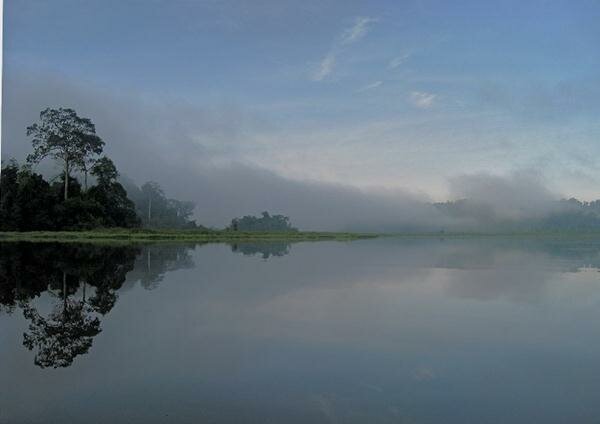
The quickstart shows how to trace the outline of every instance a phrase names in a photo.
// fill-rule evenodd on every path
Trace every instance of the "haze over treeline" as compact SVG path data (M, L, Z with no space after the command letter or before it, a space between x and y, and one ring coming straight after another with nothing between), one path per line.
M56 104L73 106L85 116L91 117L103 139L107 141L106 151L113 158L125 180L143 181L150 180L159 182L171 196L193 200L196 204L195 218L201 225L222 227L229 224L231 217L253 214L266 210L283 213L291 217L295 225L301 229L322 230L387 231L442 231L485 230L527 226L542 227L548 218L560 212L579 210L581 205L558 201L564 197L547 187L541 174L531 171L522 171L503 176L482 173L457 175L448 182L451 201L461 200L456 204L437 204L426 194L399 189L365 188L316 181L285 178L272 171L233 160L223 161L213 152L195 140L199 131L205 139L217 139L226 144L227 137L242 137L239 122L222 117L216 121L210 111L198 110L180 103L155 104L144 101L143 97L125 98L96 89L68 83L61 78L15 74L8 72L6 76L2 157L22 160L32 148L24 130L28 124L36 120L41 106ZM37 168L44 174L55 175L61 171L47 160Z
M266 212L288 216L299 229L384 231L419 230L465 230L509 225L534 226L568 221L555 213L584 214L574 221L590 223L597 207L559 201L573 196L590 202L600 197L600 125L599 5L595 2L505 1L501 2L421 0L395 1L297 0L148 1L142 7L136 2L116 0L97 2L15 0L4 2L3 156L23 162L30 146L24 130L46 108L71 108L94 122L120 175L140 186L146 181L157 181L170 198L194 201L194 218L200 225L223 227L233 218ZM49 177L60 171L46 162L37 168ZM433 204L460 200L458 204Z

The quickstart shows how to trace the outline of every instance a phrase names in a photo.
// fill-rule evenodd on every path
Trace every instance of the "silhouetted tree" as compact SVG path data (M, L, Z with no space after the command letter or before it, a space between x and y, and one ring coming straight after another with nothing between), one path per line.
M80 118L72 108L60 108L56 109L48 108L40 113L40 123L35 123L27 128L27 135L32 137L33 153L28 156L28 162L37 163L46 157L50 157L61 162L63 166L64 200L68 199L69 192L68 188L70 172L75 168L82 168L89 158L102 152L104 142L96 135L95 126L89 118Z

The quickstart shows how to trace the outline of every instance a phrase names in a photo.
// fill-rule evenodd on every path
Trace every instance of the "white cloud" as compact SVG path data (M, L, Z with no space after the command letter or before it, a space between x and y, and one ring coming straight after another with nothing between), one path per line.
M433 106L434 102L438 95L435 94L424 92L413 91L410 95L410 101L415 107L423 109L427 109Z
M383 81L376 81L369 84L368 84L357 90L357 92L363 92L369 90L374 89L382 85L383 83Z
M394 58L389 62L388 66L390 69L394 69L405 63L408 58L410 57L410 53L406 53L406 54L401 55Z
M368 17L358 17L352 27L347 29L342 33L341 38L341 45L350 44L355 42L363 38L368 32L370 28L370 24L377 22L377 19Z
M311 77L312 81L321 81L333 72L337 59L337 55L343 51L344 47L356 42L366 36L370 28L370 24L378 21L378 19L366 17L358 17L353 26L343 31L334 42L330 50L319 63L318 67L312 72Z
M319 64L318 68L313 72L312 77L312 81L321 81L331 73L335 67L336 57L334 53L330 52L325 56Z

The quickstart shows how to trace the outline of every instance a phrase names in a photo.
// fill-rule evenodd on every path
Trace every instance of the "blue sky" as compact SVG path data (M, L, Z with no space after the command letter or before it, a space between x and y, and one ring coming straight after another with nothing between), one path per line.
M5 0L4 72L15 79L25 74L39 85L47 78L142 102L145 108L159 103L185 105L185 115L164 114L164 127L184 126L189 142L198 146L196 161L222 165L234 162L268 170L287 178L366 187L402 188L430 194L435 200L451 197L448 180L462 174L489 173L503 175L525 171L538 173L554 191L590 199L600 197L600 174L595 157L600 157L600 4L596 1L310 1L266 0L244 1L43 1ZM20 102L17 92L5 102ZM166 135L162 143L178 145ZM36 112L46 105L30 105ZM12 152L5 140L4 151Z

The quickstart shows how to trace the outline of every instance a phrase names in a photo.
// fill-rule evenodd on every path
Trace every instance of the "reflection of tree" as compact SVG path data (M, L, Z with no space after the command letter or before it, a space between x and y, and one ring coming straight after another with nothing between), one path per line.
M136 259L133 271L130 273L129 278L139 280L142 287L149 290L156 288L167 272L179 269L188 269L194 266L193 260L189 252L195 245L181 244L160 244L156 245L147 245L143 247L141 252Z
M46 291L49 286L59 279L61 274L58 274L51 263L52 259L48 254L50 246L41 246L31 243L0 243L0 302L5 309L11 312L19 301L28 301Z
M23 312L25 317L30 320L29 333L25 333L23 343L29 350L38 349L33 362L42 368L51 367L57 368L70 366L76 356L87 353L92 344L93 338L100 333L100 320L96 317L90 317L94 309L82 301L67 298L57 305L47 319L43 318L34 307L29 304L23 305Z
M0 307L11 314L18 305L22 308L24 316L30 323L28 332L24 334L23 344L30 350L35 350L35 363L41 367L68 367L78 355L87 353L93 342L93 338L101 332L101 317L111 311L118 299L118 292L128 278L141 281L144 287L151 287L161 280L167 271L194 266L189 253L190 245L152 245L146 246L120 245L116 246L72 243L0 243ZM50 314L43 316L35 306L33 300L46 291L57 300Z
M262 259L267 259L272 256L275 257L279 257L287 255L290 253L291 246L289 243L279 242L259 242L255 243L235 243L230 245L232 252L236 252L241 253L246 256L252 256L258 254L262 255Z
M132 246L98 246L90 244L26 243L0 243L0 303L11 309L17 304L21 306L25 318L30 321L28 332L24 334L23 344L30 350L36 350L35 363L41 367L65 367L70 365L76 356L87 352L92 345L93 337L100 333L100 319L96 314L106 314L111 310L117 299L116 292L125 281L127 273L133 269L133 263L140 249ZM46 292L61 300L55 304L51 313L45 318L30 301Z

